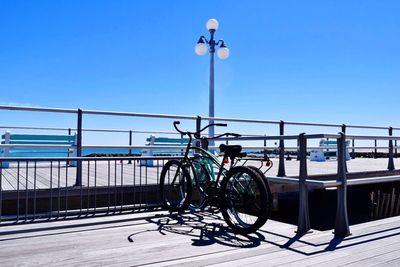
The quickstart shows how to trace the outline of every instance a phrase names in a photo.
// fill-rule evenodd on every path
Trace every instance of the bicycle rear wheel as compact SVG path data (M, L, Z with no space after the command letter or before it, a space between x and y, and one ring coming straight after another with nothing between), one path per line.
M257 173L264 183L265 186L267 191L267 219L270 218L271 213L272 209L272 193L267 179L263 172L258 168L254 166L249 165L245 167L247 167L252 169Z
M185 210L188 206L191 198L192 193L191 184L191 180L188 172L183 165L181 161L173 159L168 161L164 166L161 173L160 182L160 187L161 199L163 202L164 207L171 211L181 211Z
M250 168L243 166L239 166L231 169L221 183L221 198L223 202L221 212L226 222L232 229L236 233L243 234L247 234L255 232L267 221L268 217L267 190L264 183L257 173Z

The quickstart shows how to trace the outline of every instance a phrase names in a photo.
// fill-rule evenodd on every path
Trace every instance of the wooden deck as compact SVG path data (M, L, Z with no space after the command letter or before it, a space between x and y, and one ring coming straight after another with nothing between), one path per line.
M84 186L100 186L152 184L157 183L162 169L162 161L160 161L158 167L148 167L137 164L127 164L127 162L113 161L109 162L99 161L95 166L94 162L84 162L83 167L82 182ZM49 164L45 165L38 165L36 172L31 163L27 169L25 163L20 163L19 172L15 163L10 168L1 170L1 187L3 191L32 189L45 189L61 187L70 187L74 185L76 174L76 168L63 165L58 169L58 164L53 164L51 169ZM383 158L377 159L364 159L358 158L347 162L349 172L362 172L382 170L387 169L388 160ZM337 170L337 160L330 160L325 162L308 162L308 174L313 175L336 174ZM299 162L295 160L285 161L286 169L287 176L298 176L299 170ZM266 175L276 176L278 169L278 160L273 158L274 166ZM395 166L400 167L400 158L395 159ZM256 165L259 163L252 163Z
M25 265L30 266L183 266L299 266L381 266L400 266L400 217L394 217L352 226L352 235L344 239L334 239L331 231L315 231L302 237L296 237L295 226L274 221L268 221L260 231L247 237L233 235L218 216L208 213L172 215L160 211L149 213L141 213L63 221L57 221L41 223L0 227L0 258L1 266Z

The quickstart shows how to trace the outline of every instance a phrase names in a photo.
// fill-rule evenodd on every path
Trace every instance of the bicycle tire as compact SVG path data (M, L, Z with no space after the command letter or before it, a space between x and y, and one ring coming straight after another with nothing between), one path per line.
M191 181L190 176L187 170L183 165L182 161L172 159L167 162L163 167L161 172L160 181L160 190L161 200L163 204L163 207L167 209L172 212L177 211L177 212L185 210L189 205L192 193Z
M246 167L253 169L260 177L264 183L265 186L267 190L267 219L269 219L271 214L272 208L272 194L271 189L269 185L269 183L264 173L258 168L254 166L248 165Z
M189 205L189 209L194 212L199 211L204 209L206 205L207 197L208 196L206 192L209 185L211 179L209 174L207 170L199 161L199 159L193 159L191 166L192 188L192 197Z
M268 219L267 194L267 190L264 183L258 174L253 169L243 166L238 166L229 170L228 175L221 181L221 194L220 196L223 204L221 208L221 212L224 219L231 229L236 233L245 235L256 232Z

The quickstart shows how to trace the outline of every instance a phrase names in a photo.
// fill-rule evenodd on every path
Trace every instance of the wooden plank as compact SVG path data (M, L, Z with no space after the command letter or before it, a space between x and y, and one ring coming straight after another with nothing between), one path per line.
M2 169L2 177L1 175L2 183L2 190L16 190L17 179L15 179L14 175L12 175L11 176L10 171L7 167L7 169Z
M333 237L331 231L316 231L297 240L287 249L282 248L294 235L295 226L272 221L268 221L262 229L250 239L219 230L220 225L225 225L221 218L208 213L185 214L175 217L163 212L141 214L121 215L109 217L99 217L70 221L60 221L38 224L8 226L0 228L0 259L3 265L29 265L33 264L57 266L66 265L83 265L87 266L102 265L127 265L134 266L146 264L157 266L169 265L196 266L214 264L224 266L236 266L242 263L260 266L286 264L300 266L328 264L333 265L362 261L363 265L375 264L377 258L380 262L392 262L397 260L400 248L399 225L399 216L358 225L352 227L353 235L345 239L332 251L325 251Z

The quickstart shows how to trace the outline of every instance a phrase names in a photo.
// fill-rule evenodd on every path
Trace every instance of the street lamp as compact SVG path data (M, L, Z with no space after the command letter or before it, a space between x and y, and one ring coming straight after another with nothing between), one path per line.
M215 19L209 19L206 24L206 28L207 28L210 34L210 38L208 39L203 36L200 37L195 47L196 54L201 55L205 55L209 50L210 56L210 71L209 94L209 117L214 119L214 55L217 46L218 49L217 54L220 59L225 59L229 57L229 50L226 45L224 41L221 39L217 41L214 40L214 35L219 25L218 21ZM209 137L214 137L214 128L213 126L209 128ZM210 146L214 146L214 141L210 139ZM214 120L210 120L210 123L214 123Z

